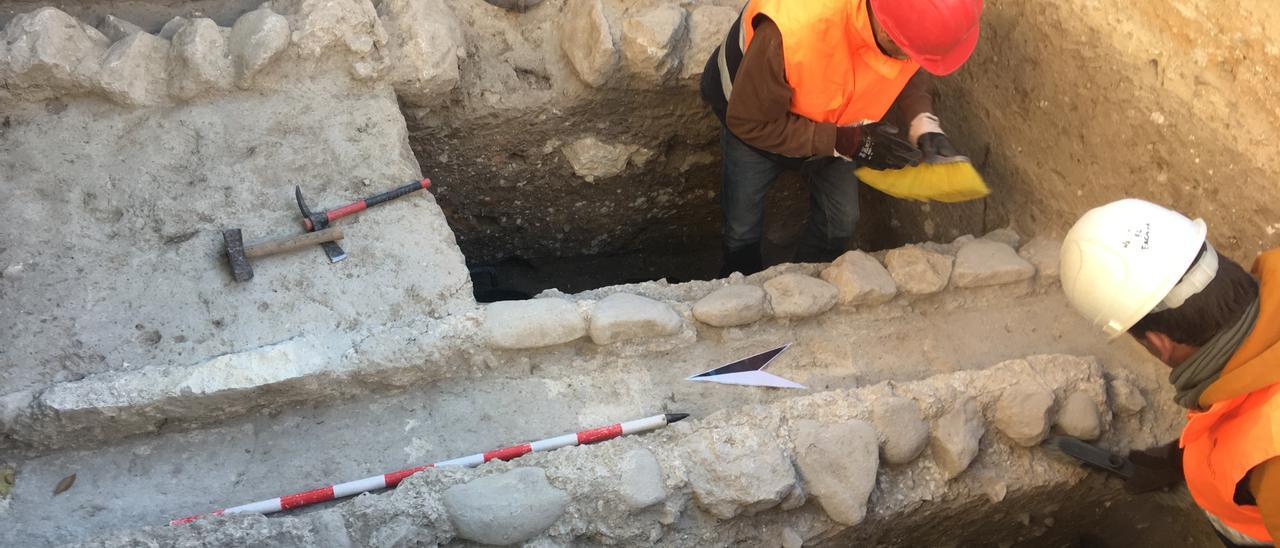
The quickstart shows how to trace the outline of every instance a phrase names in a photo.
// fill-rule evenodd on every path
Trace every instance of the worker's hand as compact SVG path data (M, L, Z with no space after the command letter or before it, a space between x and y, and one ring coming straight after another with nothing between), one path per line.
M922 159L925 163L940 159L962 156L954 147L945 134L938 132L931 132L920 135L917 141L922 155Z
M856 164L878 170L897 169L920 164L921 152L899 136L899 130L895 126L882 122L877 122L855 126L845 126L837 128L836 143L836 153L853 160Z
M1141 451L1136 450L1129 453L1128 458L1134 465L1135 471L1134 476L1125 481L1125 490L1131 494L1142 494L1178 484L1184 480L1182 464L1182 451L1176 441L1165 445Z

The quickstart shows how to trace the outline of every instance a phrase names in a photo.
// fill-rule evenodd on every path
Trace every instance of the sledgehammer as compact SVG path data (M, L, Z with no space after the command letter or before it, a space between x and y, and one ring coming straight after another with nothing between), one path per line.
M342 239L343 235L340 227L333 227L313 232L277 239L245 247L243 242L241 228L223 230L224 240L226 244L226 252L235 282L244 282L253 278L253 271L248 259L286 252L301 248Z

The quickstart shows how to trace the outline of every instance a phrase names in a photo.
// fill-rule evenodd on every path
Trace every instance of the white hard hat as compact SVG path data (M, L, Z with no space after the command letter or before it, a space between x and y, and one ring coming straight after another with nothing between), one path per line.
M1077 221L1064 240L1061 252L1061 282L1067 298L1079 312L1113 338L1125 332L1147 314L1158 308L1176 308L1207 285L1217 273L1217 254L1210 248L1192 271L1188 272L1206 241L1207 226L1202 219L1191 220L1179 213L1143 200L1125 199L1090 210Z

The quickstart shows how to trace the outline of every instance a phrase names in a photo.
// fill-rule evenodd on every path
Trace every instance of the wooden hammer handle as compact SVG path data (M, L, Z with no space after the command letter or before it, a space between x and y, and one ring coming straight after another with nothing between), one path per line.
M245 248L245 257L253 258L276 254L323 243L343 239L341 227L331 227L322 230L269 241L252 245Z

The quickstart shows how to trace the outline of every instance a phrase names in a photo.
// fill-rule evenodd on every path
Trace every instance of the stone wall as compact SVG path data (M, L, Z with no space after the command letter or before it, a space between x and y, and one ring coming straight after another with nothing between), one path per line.
M1091 480L1081 466L1036 445L1052 432L1080 436L1116 451L1174 431L1149 427L1151 409L1131 400L1122 404L1110 397L1100 366L1091 360L1059 355L1027 357L979 371L955 373L912 382L879 384L858 389L820 392L766 405L737 408L677 423L650 435L632 436L596 445L528 455L509 463L493 462L476 469L433 469L411 476L390 494L364 496L313 513L267 520L260 516L211 517L179 527L153 527L105 536L84 546L121 546L141 540L162 543L372 545L421 544L442 545L533 543L537 545L698 546L736 544L791 546L869 544L889 546L956 545L1002 538L1011 543L1043 535L1044 526L1021 519L1029 501L1052 497L1059 511L1100 504L1116 496L1113 488Z

